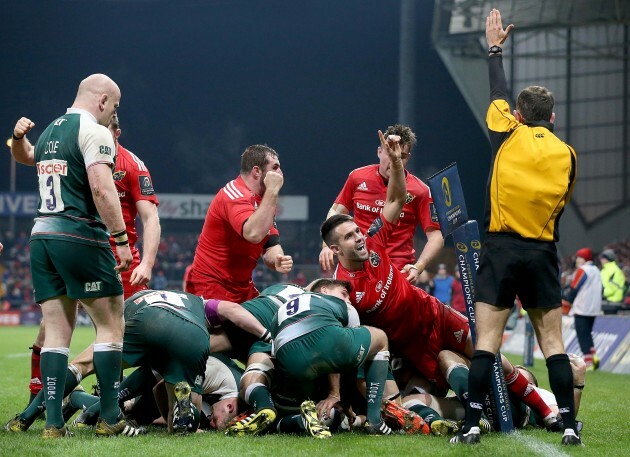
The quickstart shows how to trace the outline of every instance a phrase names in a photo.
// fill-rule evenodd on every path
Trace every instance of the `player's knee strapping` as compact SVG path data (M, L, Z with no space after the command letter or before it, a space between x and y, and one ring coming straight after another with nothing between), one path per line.
M262 376L265 380L267 385L270 386L273 378L274 369L273 365L271 361L267 361L263 362L257 362L249 364L245 370L241 378L243 380L249 375L258 376Z

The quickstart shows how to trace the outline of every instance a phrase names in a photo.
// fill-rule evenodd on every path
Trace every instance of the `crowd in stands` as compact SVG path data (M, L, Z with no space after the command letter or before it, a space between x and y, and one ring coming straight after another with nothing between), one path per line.
M36 306L33 301L33 291L29 260L29 233L21 230L18 234L3 233L4 252L0 258L0 310L26 309ZM192 263L198 237L198 233L178 233L165 236L161 240L150 286L155 289L181 289L185 268ZM303 245L297 239L286 242L285 249L292 254L295 266L289 275L282 275L265 268L261 264L254 270L253 278L258 290L279 282L288 282L305 285L322 274L319 265L318 256L321 245L317 240L310 240ZM433 268L429 267L426 273L421 275L418 285L431 294L440 293L443 301L461 312L465 311L463 295L457 277L457 272L442 263ZM617 263L625 272L626 278L630 278L630 240L605 245L602 249L611 249L617 254ZM562 260L562 285L568 285L575 270L575 257L571 255ZM626 303L630 300L627 296Z

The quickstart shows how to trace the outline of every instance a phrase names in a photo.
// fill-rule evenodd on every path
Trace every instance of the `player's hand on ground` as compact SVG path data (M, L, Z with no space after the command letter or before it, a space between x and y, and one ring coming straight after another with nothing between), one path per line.
M275 270L280 273L288 273L292 270L293 262L291 255L282 255L278 254L275 259Z
M119 272L123 271L127 271L130 267L133 260L129 245L128 244L121 246L116 246L116 251L119 262L115 269L115 270Z
M385 139L384 135L380 129L378 133L381 144L382 149L388 156L391 162L401 160L401 156L402 152L400 144L400 136L396 135L390 135Z
M487 17L486 20L486 37L488 46L498 46L504 43L515 25L511 24L504 30L502 26L502 22L500 13L497 9L493 9Z
M271 191L277 193L279 192L283 185L283 175L275 171L268 171L264 179L264 184L267 191Z
M134 269L131 275L130 279L130 283L132 286L148 284L152 276L152 271L150 267L142 263Z
M13 135L18 138L25 136L35 125L31 120L25 117L21 117L17 122L14 128Z
M406 277L407 281L411 283L411 284L415 284L417 280L419 277L420 273L415 265L411 264L406 264L401 271L402 274L407 276Z
M319 260L320 266L323 271L328 271L334 269L334 254L332 250L326 246L322 248L319 256Z

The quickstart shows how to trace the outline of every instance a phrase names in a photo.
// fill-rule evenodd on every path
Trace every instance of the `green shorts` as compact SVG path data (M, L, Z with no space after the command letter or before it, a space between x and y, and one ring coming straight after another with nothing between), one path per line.
M126 320L123 344L123 360L131 366L138 366L147 365L160 374L167 383L174 384L181 381L186 381L192 388L194 392L201 394L204 380L207 359L210 353L209 338L207 331L198 325L164 309L147 306L138 311L132 318Z
M320 328L297 338L283 345L276 353L276 367L292 377L300 379L310 380L315 379L322 375L333 373L341 373L358 368L367 358L371 342L370 331L363 327L355 328L346 328L332 325Z
M31 269L36 302L40 303L45 300L60 296L67 296L73 299L96 298L123 295L122 283L119 275L114 269L116 265L114 255L109 247L101 247L61 240L51 239L35 239L30 241L30 253Z

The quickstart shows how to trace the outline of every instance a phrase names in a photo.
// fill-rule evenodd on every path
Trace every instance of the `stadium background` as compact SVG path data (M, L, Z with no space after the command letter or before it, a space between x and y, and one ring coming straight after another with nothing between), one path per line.
M494 6L501 10L505 19L518 25L505 60L512 94L531 83L546 84L556 93L559 135L574 146L580 157L579 176L574 198L562 221L560 250L567 270L577 247L616 248L622 264L630 268L630 162L630 85L629 42L630 1L465 0L295 1L213 0L66 0L54 2L27 0L3 3L0 55L3 62L0 122L8 138L15 121L24 114L38 125L29 136L32 140L73 101L78 82L90 73L104 72L120 84L123 95L119 112L123 130L121 143L142 157L151 171L158 194L181 194L206 198L238 173L239 155L248 144L265 143L279 151L286 181L281 195L306 197L308 203L279 222L285 250L293 255L297 265L290 278L279 278L261 268L254 273L258 285L285 279L301 282L318 275L319 225L350 169L376 161L377 130L398 121L410 124L420 138L409 168L422 179L454 161L458 162L470 215L480 220L490 157L483 122L488 95L483 30L486 13ZM33 309L27 247L33 212L25 193L35 190L35 175L29 167L15 166L7 150L0 157L0 236L7 249L0 259L2 274L2 309ZM190 263L203 218L181 220L162 216L163 237L154 274L154 288L164 273L168 287L179 287L184 268ZM435 263L455 261L447 248Z

